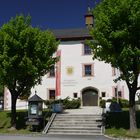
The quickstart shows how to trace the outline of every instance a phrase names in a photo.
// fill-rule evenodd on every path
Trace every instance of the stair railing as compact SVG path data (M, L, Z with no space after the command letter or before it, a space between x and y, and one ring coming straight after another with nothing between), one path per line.
M56 113L53 113L50 118L43 131L41 132L44 134L46 134L48 131L53 121L56 116Z
M104 134L105 132L105 127L106 119L106 115L105 108L103 108L102 111L102 121L101 130L101 134Z

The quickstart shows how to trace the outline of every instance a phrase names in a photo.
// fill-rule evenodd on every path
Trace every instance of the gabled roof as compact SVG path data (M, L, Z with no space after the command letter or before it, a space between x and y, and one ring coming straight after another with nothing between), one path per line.
M87 28L75 28L73 29L60 29L52 30L53 33L58 40L65 41L69 41L80 40L91 39L91 35L89 33L89 29Z
M42 99L37 95L36 94L30 98L29 99L28 101L43 101L43 99Z

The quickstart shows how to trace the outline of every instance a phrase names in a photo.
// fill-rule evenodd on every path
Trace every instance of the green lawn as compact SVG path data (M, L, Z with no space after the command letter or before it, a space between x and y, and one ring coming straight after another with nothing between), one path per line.
M114 137L127 137L140 138L140 111L137 111L136 113L137 121L138 133L132 134L134 133L130 133L129 128L129 113L128 109L123 110L122 112L118 112L110 113L107 115L106 122L106 134L109 135L113 136Z
M140 111L137 112L137 116L138 132L137 134L131 134L129 131L129 114L128 109L126 109L122 112L109 113L106 120L106 134L115 137L127 137L140 138ZM21 110L23 111L17 111L17 130L11 130L10 127L10 114L12 114L8 111L0 111L0 133L24 134L29 134L34 133L30 131L29 126L26 126L25 123L25 117L27 117L27 111L25 110ZM44 114L48 114L46 116L46 120L51 114L51 112L45 109ZM37 134L39 134L38 132Z
M25 121L25 117L27 117L28 113L27 114L27 110L19 110L21 111L17 111L17 130L14 130L10 129L10 119L11 113L8 111L0 111L0 133L10 133L15 134L13 133L18 134L29 134L34 133L30 131L30 126L26 126ZM51 112L47 110L45 110L44 113L43 117L44 116L46 116L45 120L47 120L47 119L51 114Z

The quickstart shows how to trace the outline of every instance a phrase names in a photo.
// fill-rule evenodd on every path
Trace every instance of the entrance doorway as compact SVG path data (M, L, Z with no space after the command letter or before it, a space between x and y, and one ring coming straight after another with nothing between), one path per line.
M82 100L83 106L98 106L98 91L93 88L85 88L87 89L83 89L82 94Z

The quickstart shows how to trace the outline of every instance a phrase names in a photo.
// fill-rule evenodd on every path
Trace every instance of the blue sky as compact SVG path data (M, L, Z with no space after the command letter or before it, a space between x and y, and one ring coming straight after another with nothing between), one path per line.
M29 13L31 16L31 22L33 26L38 26L43 29L49 28L50 29L54 29L71 28L84 27L85 25L84 16L87 10L87 8L88 6L93 7L94 3L94 0L0 0L0 26L1 26L11 18L9 17L14 17L18 14L19 14L23 13L26 17Z

